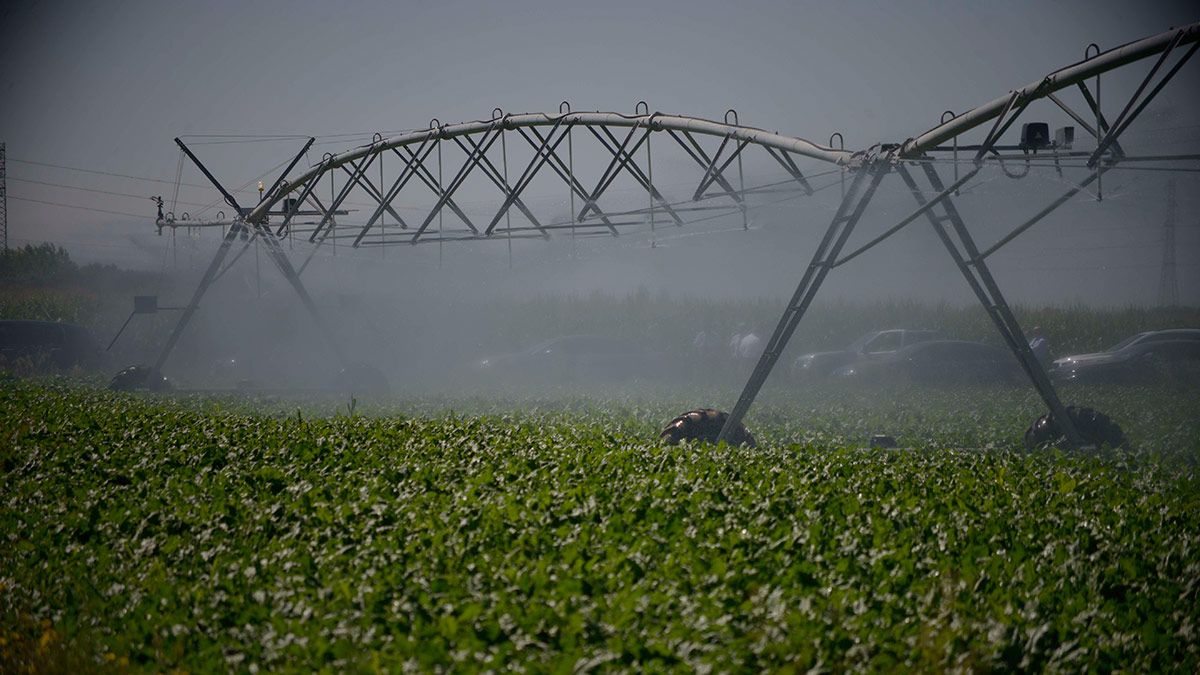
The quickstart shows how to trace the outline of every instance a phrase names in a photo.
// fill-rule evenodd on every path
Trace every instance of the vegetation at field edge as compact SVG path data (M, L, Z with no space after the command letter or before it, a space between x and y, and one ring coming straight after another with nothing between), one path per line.
M639 422L610 426L577 416L404 418L269 416L43 384L9 383L0 387L3 486L0 490L0 613L8 636L25 629L77 647L98 665L125 658L132 667L162 670L498 669L519 666L550 671L626 668L653 670L766 669L1004 669L1194 671L1200 664L1197 588L1200 578L1200 492L1192 465L1121 452L1093 456L1024 452L1002 445L987 452L934 449L887 451L802 445L661 448L647 442ZM20 664L10 641L0 648L3 670Z

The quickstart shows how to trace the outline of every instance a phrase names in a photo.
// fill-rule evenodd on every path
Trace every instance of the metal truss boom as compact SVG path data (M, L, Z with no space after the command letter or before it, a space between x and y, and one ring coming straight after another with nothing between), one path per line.
M530 113L506 115L500 118L455 124L440 125L390 138L331 157L323 166L314 167L292 181L293 186L304 184L314 176L387 149L419 144L431 140L449 140L457 137L477 135L500 128L509 130L556 126L609 128L641 128L656 131L687 132L741 141L820 161L849 166L856 162L854 152L822 146L810 141L756 128L693 117L655 113L631 116L613 112L568 112L556 115L547 113ZM246 218L252 222L262 218L286 193L282 193L257 206Z
M904 143L898 155L902 157L916 157L950 139L1000 116L1014 96L1020 101L1026 103L1074 85L1081 84L1087 79L1141 59L1168 51L1175 45L1196 43L1200 38L1200 21L1123 45L1053 72L1038 80L937 126Z

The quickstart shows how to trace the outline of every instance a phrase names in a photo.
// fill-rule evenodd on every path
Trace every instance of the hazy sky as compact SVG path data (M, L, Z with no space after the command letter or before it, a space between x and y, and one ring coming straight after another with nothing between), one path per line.
M0 11L0 140L7 142L9 158L173 180L178 154L171 138L183 134L333 134L424 127L433 116L445 122L487 117L497 105L508 112L554 110L566 98L575 108L632 112L636 100L645 99L652 110L719 118L727 107L738 108L742 122L824 142L834 130L843 132L849 149L907 138L935 124L942 109L961 111L1081 58L1087 42L1109 47L1200 19L1195 2L646 2L530 2L526 1L348 2L239 1L43 2L8 0ZM148 222L118 215L88 212L10 199L9 218L12 241L51 239L90 244L85 255L102 257L130 244L123 238L104 250L106 233L152 232ZM148 200L50 187L32 180L142 195L169 192L170 187L65 171L10 161L9 195L128 213L153 213ZM230 183L245 181L283 158L293 146L286 143L221 149L213 161ZM1162 97L1172 119L1194 124L1196 105L1178 92L1200 91L1199 64L1192 62ZM1198 297L1195 230L1180 234L1184 294ZM1189 177L1179 192L1191 196L1198 183ZM1148 301L1142 288L1121 301ZM1049 297L1077 297L1079 287ZM322 151L343 149L334 138ZM1196 220L1193 199L1184 219ZM1156 270L1130 272L1157 278ZM615 253L604 260L624 266Z

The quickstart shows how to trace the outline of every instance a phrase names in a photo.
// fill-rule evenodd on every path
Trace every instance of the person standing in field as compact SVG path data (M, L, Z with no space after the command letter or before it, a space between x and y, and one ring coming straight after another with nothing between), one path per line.
M1051 362L1051 357L1048 340L1046 339L1040 326L1035 326L1031 332L1031 337L1029 341L1029 346L1034 355L1044 368Z
M737 360L740 356L741 343L743 338L744 325L739 325L737 331L732 336L729 342L729 353L732 359Z
M762 332L757 329L752 329L745 334L741 339L739 346L738 353L739 358L746 360L757 359L761 354L765 346L758 333Z

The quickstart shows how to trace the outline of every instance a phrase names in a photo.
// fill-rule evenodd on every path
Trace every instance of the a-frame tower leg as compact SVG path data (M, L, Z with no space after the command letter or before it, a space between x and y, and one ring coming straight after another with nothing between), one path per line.
M199 305L200 301L206 293L213 282L219 275L223 261L225 260L233 243L246 227L241 221L235 221L227 232L204 274L201 278L189 302L185 307L166 342L160 351L154 365L154 370L161 371L187 325L189 324Z
M257 231L259 236L266 244L269 255L279 270L292 287L323 335L328 345L343 368L348 365L344 352L329 326L324 319L302 282L298 273L290 261L286 253L275 234L265 225L259 225Z
M192 296L159 354L154 366L156 370L161 371L183 332L193 317L201 300L221 272L221 266L237 236L250 229L265 243L269 256L292 287L320 330L342 367L347 365L344 352L310 296L278 240L265 223L247 223L240 219L250 212L240 206L233 195L219 182L181 140L176 138L177 144L224 197L225 201L240 215L230 228L197 286ZM279 176L262 200L271 200L286 176L313 143L311 137L308 142Z
M861 218L877 187L888 170L887 165L867 165L858 170L801 280L778 323L763 353L760 357L737 402L728 416L717 441L727 440L729 435L740 423L769 375L856 225Z
M932 209L925 210L925 215L990 318L1051 412L1070 445L1077 448L1085 446L1086 442L1075 427L1042 364L1033 353L1019 324L995 281L970 233L950 197L945 197L934 208L941 208L942 215L936 215ZM901 162L896 169L921 207L926 206L926 198L905 165ZM923 163L922 167L933 191L941 193L945 188L936 169L929 163ZM945 226L946 221L952 226L949 230Z

